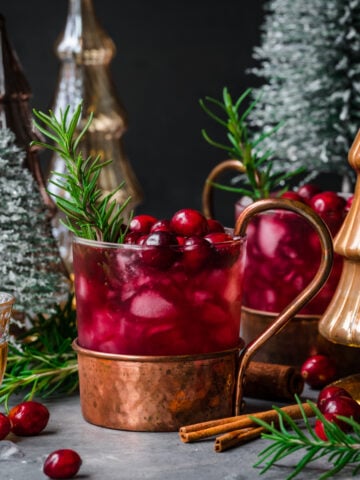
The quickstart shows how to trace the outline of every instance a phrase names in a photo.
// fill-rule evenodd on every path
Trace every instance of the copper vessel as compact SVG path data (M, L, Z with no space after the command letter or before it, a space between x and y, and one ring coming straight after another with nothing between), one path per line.
M84 418L91 423L105 427L117 429L143 431L175 431L182 425L194 422L229 416L233 411L237 366L240 347L232 350L210 354L175 356L135 356L104 353L81 348L75 339L73 346L78 356L81 407Z

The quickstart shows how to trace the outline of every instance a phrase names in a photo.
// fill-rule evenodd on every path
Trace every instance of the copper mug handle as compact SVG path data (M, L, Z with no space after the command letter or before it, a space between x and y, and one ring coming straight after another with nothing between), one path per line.
M331 235L327 226L317 214L308 206L304 203L292 200L278 198L258 200L246 207L237 219L234 230L235 235L246 235L246 230L249 222L254 215L270 210L286 210L294 212L302 216L313 226L317 233L321 242L322 252L321 261L317 272L312 280L305 288L277 317L258 337L251 342L240 352L236 386L235 414L239 416L242 405L242 399L243 383L245 379L245 372L251 358L264 343L282 330L295 315L315 296L325 283L331 271L333 260L333 247Z

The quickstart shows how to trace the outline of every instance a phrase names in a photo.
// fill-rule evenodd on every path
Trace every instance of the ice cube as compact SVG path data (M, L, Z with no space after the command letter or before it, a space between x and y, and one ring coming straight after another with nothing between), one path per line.
M0 461L15 460L21 458L22 458L26 455L24 453L14 442L6 440L2 440L0 443Z
M135 295L131 302L130 311L134 316L145 318L165 318L175 316L177 312L175 305L172 303L157 291L153 289L143 289L139 294Z
M275 253L279 243L284 235L287 233L287 229L283 222L279 220L276 216L268 215L264 215L261 219L259 226L258 235L258 241L259 247L265 256L271 257L271 258L275 256Z

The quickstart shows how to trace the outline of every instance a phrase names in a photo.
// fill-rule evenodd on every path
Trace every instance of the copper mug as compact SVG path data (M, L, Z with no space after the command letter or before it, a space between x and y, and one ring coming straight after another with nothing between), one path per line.
M317 274L305 289L276 319L264 332L246 346L240 340L239 345L228 351L197 355L153 356L124 355L104 353L82 348L75 339L73 345L78 355L81 405L84 418L91 423L110 428L141 431L176 431L180 426L184 425L240 413L242 406L243 388L246 375L246 369L252 357L261 346L280 331L291 319L319 290L325 282L331 270L333 253L332 240L327 227L311 209L297 202L281 199L269 199L256 202L247 207L237 220L234 231L235 235L245 236L248 223L254 215L268 210L279 209L290 210L303 216L317 230L322 247L322 258Z

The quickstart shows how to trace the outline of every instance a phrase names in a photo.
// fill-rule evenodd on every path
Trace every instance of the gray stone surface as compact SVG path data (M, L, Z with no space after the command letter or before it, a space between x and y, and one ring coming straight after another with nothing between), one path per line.
M82 456L83 463L77 478L93 480L240 480L252 479L275 480L285 479L290 473L301 455L295 456L260 477L260 470L253 467L259 452L267 445L267 441L260 439L228 451L220 453L213 452L213 439L191 444L185 444L180 441L177 432L165 433L129 432L106 429L89 424L82 417L78 395L45 402L48 406L51 414L48 426L38 437L10 437L0 443L0 480L39 480L48 478L42 473L42 465L47 455L54 450L61 448L73 448ZM327 469L325 462L319 462L295 478L315 480ZM264 402L251 403L252 408L268 408L272 405ZM335 477L343 480L353 478L349 469L345 473Z

